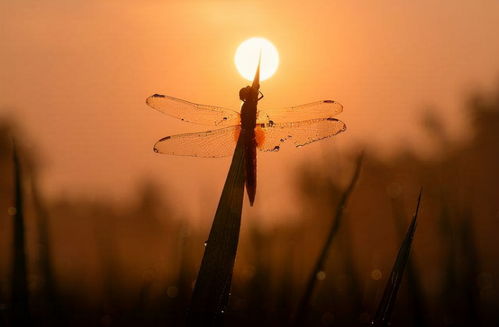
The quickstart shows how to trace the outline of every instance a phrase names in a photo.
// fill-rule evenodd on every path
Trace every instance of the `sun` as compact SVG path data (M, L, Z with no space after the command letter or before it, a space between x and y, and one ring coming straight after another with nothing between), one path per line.
M252 81L254 77L256 70L259 58L261 52L260 80L262 81L267 79L275 73L279 64L279 55L275 46L267 39L260 37L253 37L242 42L236 50L234 61L238 71L246 79Z

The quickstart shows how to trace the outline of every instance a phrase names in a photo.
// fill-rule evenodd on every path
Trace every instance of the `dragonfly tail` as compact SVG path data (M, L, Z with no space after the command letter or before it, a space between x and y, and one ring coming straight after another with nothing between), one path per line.
M253 205L255 198L256 193L256 189L251 189L247 187L247 192L250 204L250 206L254 206Z
M257 183L256 150L256 144L251 144L253 145L247 147L245 154L245 163L246 167L245 171L246 175L246 189L251 207L253 204L255 199Z

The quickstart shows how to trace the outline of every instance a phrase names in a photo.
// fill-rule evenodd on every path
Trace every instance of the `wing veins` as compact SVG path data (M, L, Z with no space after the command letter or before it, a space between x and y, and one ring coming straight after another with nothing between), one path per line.
M258 124L256 128L262 130L265 135L262 142L258 146L261 151L279 151L282 143L291 140L296 147L300 147L324 139L334 136L346 130L346 125L341 121L335 118L320 118L316 119L292 122L278 123L270 122Z
M232 155L240 129L240 125L235 125L224 128L199 132L178 134L164 137L157 141L154 146L154 152L158 153L182 156L186 156L210 158L226 157Z
M155 94L146 99L146 103L152 108L163 113L175 118L188 122L202 125L219 126L227 126L232 124L236 124L239 117L239 113L231 109L216 106L199 104L165 95Z

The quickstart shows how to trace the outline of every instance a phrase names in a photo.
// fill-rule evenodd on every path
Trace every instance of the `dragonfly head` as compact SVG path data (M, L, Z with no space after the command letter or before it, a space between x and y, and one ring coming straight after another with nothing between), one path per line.
M250 98L251 92L251 87L249 86L243 87L245 88L240 89L239 94L240 100L244 101L244 102L248 100Z

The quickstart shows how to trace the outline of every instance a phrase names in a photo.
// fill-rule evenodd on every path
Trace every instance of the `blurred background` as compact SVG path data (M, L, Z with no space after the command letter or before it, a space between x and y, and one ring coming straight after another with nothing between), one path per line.
M14 268L23 255L16 250L13 219L16 213L12 140L16 141L22 174L27 271L25 272L29 307L34 325L109 326L182 324L230 159L173 158L154 154L151 147L157 139L170 134L198 131L205 127L178 122L145 106L145 97L159 92L195 102L239 108L238 90L247 83L238 74L232 60L238 44L252 36L263 36L274 42L282 61L276 75L261 84L265 97L259 106L269 108L296 105L320 99L333 99L343 104L344 112L338 117L349 126L345 133L300 149L285 148L278 153L259 154L259 184L254 208L245 208L227 323L241 325L279 325L288 322L303 292L307 278L328 232L339 198L353 172L355 159L363 149L365 158L359 182L350 199L344 219L312 299L310 325L356 325L369 322L376 309L415 205L418 191L423 186L423 201L411 258L394 312L394 324L425 326L498 325L499 277L497 232L499 225L499 60L499 4L495 1L393 3L389 1L358 4L345 1L320 1L297 5L286 2L165 1L22 1L0 0L0 275L0 320L12 323L12 294L19 280Z

